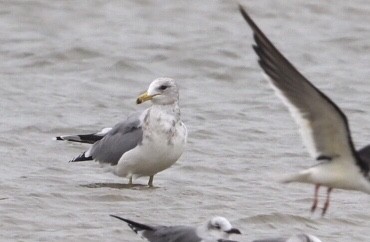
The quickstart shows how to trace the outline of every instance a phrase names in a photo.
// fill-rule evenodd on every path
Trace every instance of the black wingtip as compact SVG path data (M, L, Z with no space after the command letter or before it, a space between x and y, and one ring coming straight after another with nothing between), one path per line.
M250 17L247 13L243 6L240 3L239 6L239 10L243 17L247 22L253 29L257 27L253 20Z
M247 15L247 14L243 6L239 3L238 5L239 9L239 10L243 16Z
M55 136L55 140L63 140L61 136L57 136L56 138Z
M83 153L77 157L69 161L70 162L78 162L85 161L89 161L93 160L92 156L87 157L85 156L85 152Z
M116 215L114 215L110 214L109 216L116 218L125 222L128 223L127 219L125 219Z
M110 215L110 216L118 219L123 221L127 223L130 228L136 233L138 233L138 231L145 230L151 231L155 230L151 227L147 225L138 223L131 220L127 219L114 215Z
M239 5L239 9L241 14L245 20L251 28L254 33L254 37L256 41L257 40L261 38L265 41L271 44L267 37L265 35L260 29L257 25L247 13L244 8L243 6Z

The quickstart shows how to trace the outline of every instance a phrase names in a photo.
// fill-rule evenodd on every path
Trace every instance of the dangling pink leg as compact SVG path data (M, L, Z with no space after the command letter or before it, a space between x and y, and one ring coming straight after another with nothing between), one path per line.
M329 187L327 191L327 198L322 211L322 216L324 216L329 206L330 200L330 194L332 190L333 189Z
M318 201L318 194L320 186L321 185L317 184L315 186L315 190L313 204L311 208L311 213L314 213L317 207Z

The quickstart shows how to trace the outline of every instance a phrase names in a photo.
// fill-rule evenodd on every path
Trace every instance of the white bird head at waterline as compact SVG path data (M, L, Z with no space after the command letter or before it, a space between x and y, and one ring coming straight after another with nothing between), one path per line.
M174 164L180 157L184 151L187 140L187 130L181 119L180 110L178 103L179 97L179 91L175 81L170 78L157 78L149 86L148 91L137 98L137 104L151 99L152 105L144 111L132 114L124 121L117 124L112 128L108 128L96 133L82 135L60 136L55 138L58 140L63 140L86 143L91 143L92 145L89 149L70 161L74 162L92 160L98 161L99 163L108 165L108 169L112 171L115 175L129 178L129 184L132 184L132 180L144 176L150 176L148 186L153 186L153 178L155 174L168 168Z
M238 229L234 228L233 227L229 221L224 217L218 216L212 218L203 226L198 227L198 231L197 229L198 234L202 235L206 238L208 236L217 238L228 239L231 234L241 234L241 233Z
M218 216L212 218L205 223L199 226L193 226L175 225L171 226L157 225L151 225L143 224L127 219L114 215L109 215L127 223L130 228L143 239L152 242L238 242L236 241L228 239L230 235L235 234L242 234L238 229L234 228L226 218Z
M176 102L178 102L179 97L179 93L178 88L175 81L173 79L169 78L158 78L151 83L147 91L138 97L136 102L139 104L146 101L151 100L153 104L166 105L172 104Z
M322 214L323 216L329 207L330 195L333 188L361 191L370 194L370 155L369 147L356 151L352 140L348 121L346 116L338 106L328 97L303 76L279 51L271 42L246 12L242 6L239 7L240 12L252 30L255 43L253 48L259 59L258 62L266 75L269 82L277 95L288 108L291 114L298 125L305 145L310 155L321 163L295 174L287 176L283 181L287 183L292 182L310 183L315 185L315 191L314 200L310 211L314 212L317 206L318 198L318 191L320 186L325 186L328 188L326 201L323 207Z

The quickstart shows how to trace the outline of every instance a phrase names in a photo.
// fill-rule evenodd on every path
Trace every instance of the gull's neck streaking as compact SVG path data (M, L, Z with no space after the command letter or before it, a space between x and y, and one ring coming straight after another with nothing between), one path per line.
M162 103L161 105L157 104L153 104L151 108L148 111L149 115L153 116L153 117L161 119L161 118L165 118L167 116L172 117L177 124L178 120L179 122L181 117L180 110L177 100L176 102L169 104L163 105Z
M144 119L144 126L154 131L155 130L168 133L169 132L174 134L176 125L181 121L180 109L177 101L170 104L162 105L164 104L153 104L152 107L147 110L146 115Z

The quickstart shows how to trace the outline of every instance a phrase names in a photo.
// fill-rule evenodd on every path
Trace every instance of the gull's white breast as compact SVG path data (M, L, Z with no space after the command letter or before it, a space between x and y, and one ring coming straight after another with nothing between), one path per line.
M367 182L365 177L361 173L359 168L355 164L352 157L339 157L332 160L333 161L326 162L310 168L308 171L310 171L310 183L319 184L329 187L342 189L349 190L358 190L362 191L366 188L364 186Z
M134 176L135 178L143 176L151 176L172 166L181 156L185 148L187 136L187 131L185 126L181 121L175 122L173 116L163 117L163 113L159 119L157 115L151 115L149 122L151 124L143 128L143 142L133 149L125 153L121 158L116 168L115 173L119 176Z

